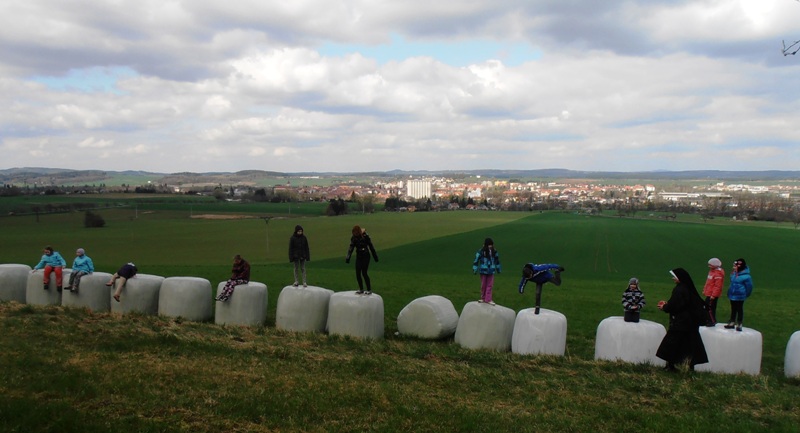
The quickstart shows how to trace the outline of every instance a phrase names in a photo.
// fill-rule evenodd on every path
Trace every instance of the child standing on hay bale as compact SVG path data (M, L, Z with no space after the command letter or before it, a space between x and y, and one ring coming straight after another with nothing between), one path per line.
M522 278L519 284L519 293L523 295L525 286L528 281L533 281L536 285L536 293L535 314L539 314L540 310L541 293L543 285L549 282L559 286L561 285L561 278L560 273L566 269L562 266L557 264L538 264L528 263L523 267Z
M628 286L624 292L622 298L622 303L624 310L624 321L629 322L638 323L640 318L640 311L646 305L645 297L640 288L638 278L633 277L629 281Z

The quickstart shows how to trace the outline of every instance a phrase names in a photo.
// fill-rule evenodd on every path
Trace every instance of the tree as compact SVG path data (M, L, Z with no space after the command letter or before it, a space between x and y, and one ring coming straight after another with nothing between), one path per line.
M331 199L328 206L326 210L326 215L331 216L337 216L347 214L347 205L343 199L340 198L336 199Z
M395 211L402 207L407 207L408 203L398 197L391 196L387 198L384 206L386 210L390 210Z
M91 211L86 211L84 219L84 226L87 228L101 228L105 226L105 222L102 216Z
M360 205L362 213L374 213L374 209L375 195L371 194L366 194L368 195L363 195L359 196L358 201Z
M789 216L790 220L794 225L795 229L797 229L800 225L800 209L796 208L793 208L790 212Z
M264 188L260 188L255 191L252 196L252 200L256 202L263 202L268 201L267 193L265 189Z

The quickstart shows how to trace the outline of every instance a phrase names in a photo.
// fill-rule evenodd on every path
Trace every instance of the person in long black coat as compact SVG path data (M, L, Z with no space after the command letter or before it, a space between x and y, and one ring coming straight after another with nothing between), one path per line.
M670 315L669 327L655 355L667 362L665 369L671 371L677 370L675 365L688 360L689 368L693 369L694 365L707 363L708 359L702 339L699 332L700 324L693 313L698 309L702 309L703 300L699 295L693 282L687 271L682 268L677 268L669 271L676 284L668 301L662 301L658 302L658 308Z

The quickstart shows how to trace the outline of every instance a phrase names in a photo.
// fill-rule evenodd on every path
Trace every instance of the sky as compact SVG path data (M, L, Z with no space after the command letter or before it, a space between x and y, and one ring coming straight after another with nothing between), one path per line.
M352 172L400 170L548 169L559 168L587 171L800 170L800 54L784 56L782 48L800 39L800 2L793 0L289 0L3 0L0 32L0 169L18 167L148 171L160 173L259 170L286 172Z

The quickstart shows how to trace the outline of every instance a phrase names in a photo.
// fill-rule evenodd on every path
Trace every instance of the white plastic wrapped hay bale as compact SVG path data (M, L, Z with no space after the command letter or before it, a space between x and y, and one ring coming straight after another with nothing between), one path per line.
M787 345L785 356L785 363L784 368L786 377L800 378L800 330L792 334Z
M559 312L541 308L539 314L534 314L535 308L528 308L520 311L517 315L514 326L511 346L513 354L550 355L563 356L565 352L567 331L567 318Z
M301 287L287 286L281 290L277 301L276 320L276 328L284 330L299 332L325 332L328 321L329 305L331 296L335 293L331 290L314 286ZM381 318L381 327L384 325Z
M665 327L658 323L642 319L638 322L625 322L623 317L619 316L605 318L598 326L596 334L595 351L594 359L598 360L621 361L637 364L649 364L659 366L664 366L666 362L655 356L657 350L666 333Z
M696 371L705 371L717 373L737 374L742 373L753 375L759 375L762 355L762 337L761 333L750 328L745 328L740 332L730 329L725 329L721 324L714 327L700 327L700 333L709 359L708 363L695 365Z
M404 307L399 314L397 320L398 330L400 334L426 339L434 340L448 338L454 334L458 325L459 316L453 304L449 299L436 295L431 295L416 299Z
M366 295L359 295L354 291L335 293L331 295L329 303L327 326L330 335L342 335L367 339L384 339L384 306L382 297L376 294Z
M56 277L55 272L51 272L48 291L43 289L43 270L39 270L29 274L26 287L26 303L32 305L61 305L62 292L57 291ZM63 284L67 284L71 270L64 267L62 274Z
M268 295L267 286L262 283L251 281L247 284L236 286L231 297L226 301L216 301L215 316L215 324L225 324L249 326L259 326L265 324L267 312ZM217 288L219 294L227 282L220 282Z
M81 277L79 291L76 293L65 290L62 295L62 305L68 307L87 308L95 312L106 312L110 311L110 293L114 290L104 284L111 279L111 274L99 272L95 272ZM65 288L68 286L68 280L64 280Z
M455 343L469 349L487 349L499 351L510 351L515 319L515 313L512 309L498 305L491 305L474 301L466 304L460 316L454 338Z
M23 264L0 264L0 302L5 301L15 301L21 303L26 303L26 290L31 267ZM42 285L40 280L40 290Z
M120 302L116 302L112 297L115 289L111 287L108 294L111 306L111 311L115 313L127 314L135 312L150 315L158 315L158 310L160 289L165 277L141 273L136 275L132 278L128 279L120 294Z
M159 293L158 314L169 317L179 317L191 321L210 321L213 317L212 290L211 283L206 279L195 277L168 277L162 283Z

